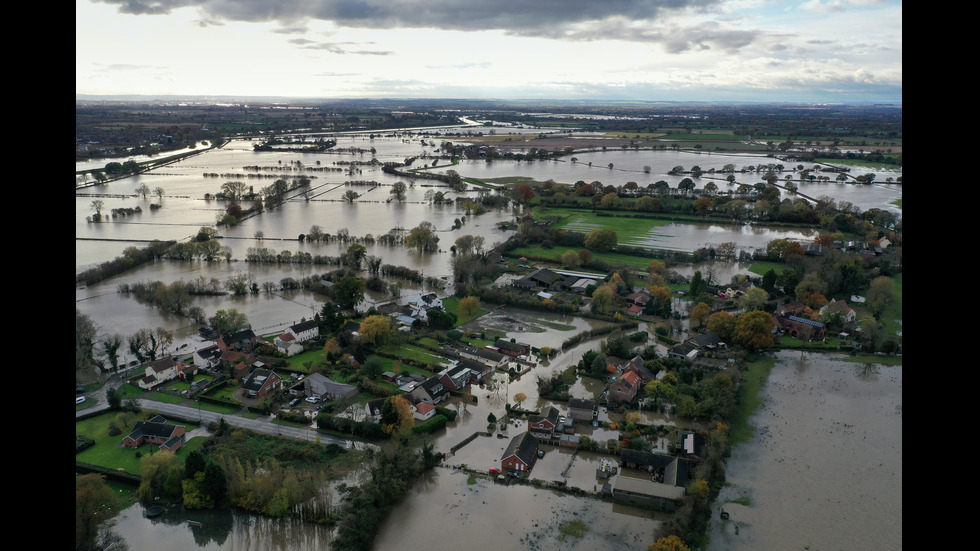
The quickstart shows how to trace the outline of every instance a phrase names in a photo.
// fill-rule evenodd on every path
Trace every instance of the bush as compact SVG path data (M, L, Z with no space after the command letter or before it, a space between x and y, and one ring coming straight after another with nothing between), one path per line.
M414 434L428 434L443 428L447 425L447 420L446 416L439 414L421 425L416 426L412 430Z

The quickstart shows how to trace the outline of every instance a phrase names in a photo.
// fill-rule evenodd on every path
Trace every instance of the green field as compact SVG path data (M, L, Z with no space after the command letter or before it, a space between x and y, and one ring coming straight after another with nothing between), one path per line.
M594 228L603 228L613 230L617 235L618 245L624 245L642 247L649 246L650 237L657 235L655 228L672 224L676 221L653 218L639 217L599 216L588 210L580 209L567 209L538 207L535 211L536 216L543 217L558 215L564 217L553 226L557 229L563 229L575 231L587 234Z
M533 244L528 246L515 248L509 251L508 254L517 257L525 256L530 258L543 259L550 261L558 262L556 259L566 252L570 250L577 253L579 248L556 246L546 249L539 244ZM645 270L652 259L648 258L617 253L601 252L593 251L593 258L604 261L611 266L617 266L626 265L641 270ZM587 269L586 266L581 269Z

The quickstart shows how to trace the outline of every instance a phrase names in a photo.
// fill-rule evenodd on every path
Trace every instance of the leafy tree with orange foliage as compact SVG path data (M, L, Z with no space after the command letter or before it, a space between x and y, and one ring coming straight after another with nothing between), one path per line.
M734 331L735 327L736 316L726 311L720 311L710 315L707 321L707 330L714 333L718 334L721 339L726 341L730 339Z
M371 345L384 346L388 343L395 332L394 326L390 317L383 315L373 315L365 318L360 327L360 333L362 341L366 344Z
M735 344L739 345L751 351L768 348L774 345L774 339L772 331L776 325L771 315L766 312L756 310L739 315L736 320L732 338Z
M711 309L709 305L703 302L700 302L692 308L690 316L690 324L692 328L698 328L704 326L707 322L708 318L711 314Z
M690 549L677 535L669 535L671 536L662 537L648 547L648 551L690 551Z
M381 409L381 417L380 421L382 428L386 434L393 434L397 433L402 434L409 432L414 426L414 418L409 401L401 396L390 396L384 402Z
M476 313L480 307L480 301L478 297L470 295L459 300L457 310L461 316L470 316Z

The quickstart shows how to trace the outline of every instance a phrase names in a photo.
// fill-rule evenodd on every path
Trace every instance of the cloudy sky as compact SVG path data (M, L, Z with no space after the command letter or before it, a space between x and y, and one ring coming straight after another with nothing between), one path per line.
M76 0L76 94L204 95L343 98L583 99L669 101L902 102L902 0Z

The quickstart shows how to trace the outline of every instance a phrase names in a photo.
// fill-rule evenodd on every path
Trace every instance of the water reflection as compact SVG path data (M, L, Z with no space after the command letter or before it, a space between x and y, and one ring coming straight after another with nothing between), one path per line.
M236 550L313 551L327 548L332 538L332 531L329 527L287 519L274 519L248 514L236 510L188 511L179 506L167 506L163 514L154 518L146 518L144 505L137 504L120 513L116 518L115 531L128 545L131 550L152 549L156 551L185 551L189 549Z

